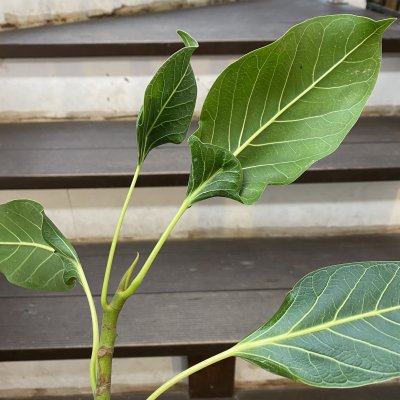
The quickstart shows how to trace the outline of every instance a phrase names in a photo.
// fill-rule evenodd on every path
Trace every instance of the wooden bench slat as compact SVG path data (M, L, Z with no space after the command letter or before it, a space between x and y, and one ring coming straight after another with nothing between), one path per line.
M132 149L135 156L136 146L136 121L64 121L63 122L29 123L0 123L0 144L2 150L23 150L86 149L116 149L127 148ZM361 117L350 134L345 139L345 143L367 143L400 142L400 117ZM188 135L194 132L198 126L198 122L193 122L189 129ZM166 144L161 148L177 148L172 144Z
M56 396L50 396L46 394L44 396L40 395L36 395L33 397L29 397L30 400L93 400L93 395L89 395L81 394L83 395L65 396ZM136 392L131 392L122 394L114 393L112 395L112 400L142 400L146 399L152 393L145 393L141 391ZM187 393L182 391L178 391L173 389L163 394L163 400L190 400ZM13 397L13 400L27 400L26 396L22 398L17 398ZM232 398L226 398L224 399L218 399L221 400L237 400ZM324 400L333 400L330 397ZM252 393L253 399L251 400L255 400L254 395ZM342 400L342 398L334 399L335 400ZM364 400L371 400L369 399L361 398ZM358 398L352 399L355 400L359 400ZM217 400L215 399L208 399L211 400Z
M118 347L115 351L115 357L129 357L195 354L201 354L221 351L232 345L266 321L278 308L283 299L286 291L273 290L244 291L139 294L126 306L121 314ZM0 305L0 361L32 360L37 359L73 359L86 357L90 354L91 336L91 324L86 299L80 296L61 297L3 298ZM99 297L95 298L99 308Z
M187 9L125 17L116 17L60 26L53 26L5 32L0 35L0 58L57 57L116 56L142 56L167 55L181 47L181 42L175 33L177 29L187 30L199 40L201 45L196 54L242 54L275 40L292 26L305 19L320 15L351 13L377 19L385 18L383 14L346 5L330 4L326 1L316 0L248 0L235 3L210 7ZM400 24L395 24L384 33L383 52L400 52Z
M189 292L279 289L289 290L302 276L320 267L347 262L378 259L387 260L399 260L400 233L388 235L362 235L319 237L305 237L232 239L173 240L167 242L138 292L141 293L176 293ZM109 244L76 245L94 295L100 295L103 276L109 248ZM118 247L112 274L110 287L115 288L120 277L131 262L136 251L140 251L142 262L156 243L149 241L137 241L139 242L121 243ZM0 274L0 299L10 297L83 296L83 292L78 288L66 293L60 294L45 292L35 292L12 286Z
M134 123L130 122L65 122L56 123L0 124L1 167L0 172L0 189L23 189L113 187L129 186L136 159ZM317 163L297 181L299 182L335 182L396 180L400 179L400 117L367 117L361 119L338 151ZM190 152L186 145L177 146L167 145L152 151L144 165L143 172L138 181L138 186L183 186L187 184L190 165ZM193 123L191 131L196 129Z
M319 267L344 262L379 259L394 260L398 257L400 235L369 235L361 236L314 238L284 238L220 240L210 240L187 242L172 242L166 247L141 290L122 311L117 357L216 353L230 346L264 322L277 310L289 288L304 274ZM90 350L90 323L86 298L81 294L45 295L33 292L9 291L3 278L0 289L2 296L0 304L0 361L42 359L56 359L88 357ZM104 271L102 266L95 270L92 265L88 270L89 280L93 285L95 293L99 293L99 279ZM105 249L104 245L78 247L83 260ZM123 246L121 253L126 257L132 249ZM113 275L122 271L117 267Z

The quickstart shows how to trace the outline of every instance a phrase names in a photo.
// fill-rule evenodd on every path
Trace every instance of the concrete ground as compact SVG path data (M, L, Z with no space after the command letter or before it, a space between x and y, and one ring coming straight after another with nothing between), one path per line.
M305 386L273 388L266 390L242 390L237 392L234 397L230 398L207 399L210 400L350 400L392 400L400 398L400 384L384 384L382 385L370 386L359 388L344 390L330 389L326 390L304 387ZM149 393L138 393L140 392L127 395L114 395L112 400L144 400L148 397ZM30 398L30 400L91 400L91 396L75 396L71 397L38 397ZM189 400L188 394L184 392L174 392L172 391L162 396L162 400ZM25 399L12 399L15 400L27 400ZM195 400L201 399L191 399Z

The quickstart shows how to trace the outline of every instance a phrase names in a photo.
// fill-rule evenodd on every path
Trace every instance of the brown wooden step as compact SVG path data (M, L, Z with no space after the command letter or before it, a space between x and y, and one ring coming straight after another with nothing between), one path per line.
M135 123L128 121L122 122L104 121L102 122L71 122L0 124L0 189L92 188L119 187L129 186L136 164ZM400 117L367 117L359 120L344 142L336 152L312 166L297 182L304 183L335 182L378 181L400 180ZM144 165L142 173L138 181L138 186L146 187L155 186L185 186L188 180L190 165L190 152L186 144L162 146L151 152ZM197 124L192 124L191 131L195 130Z
M177 29L186 30L199 40L201 46L195 53L199 55L243 54L274 41L295 24L314 16L349 13L379 19L386 18L383 14L342 4L332 4L325 0L247 0L229 4L189 9L185 9L125 17L111 17L79 23L27 29L15 31L7 31L0 34L0 58L76 57L117 56L152 56L169 54L182 46L180 39L176 34ZM400 23L395 23L385 33L383 39L383 52L400 52Z

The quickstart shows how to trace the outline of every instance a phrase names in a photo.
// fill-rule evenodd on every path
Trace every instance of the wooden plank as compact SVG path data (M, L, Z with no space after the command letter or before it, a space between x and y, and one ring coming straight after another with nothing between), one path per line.
M63 396L46 396L36 395L33 397L29 397L29 400L93 400L93 395L85 395ZM112 400L143 400L147 398L151 393L136 392L137 391L123 394L112 394ZM163 395L163 400L190 400L186 392L170 390ZM27 400L27 397L19 398L12 397L12 400ZM235 400L233 399L218 399L221 400Z
M229 291L278 289L289 290L301 277L318 268L346 262L372 260L399 260L400 234L388 235L362 235L319 237L299 237L235 239L214 239L182 241L169 241L162 250L138 293L171 293L215 291ZM95 295L100 295L104 270L109 247L108 243L107 244L78 245L77 249L84 267L92 290ZM142 262L152 249L154 242L145 241L141 242L122 243L118 247L110 283L110 288L115 288L126 267L130 264L135 253L139 250ZM0 298L58 296L83 296L82 290L78 289L60 295L46 292L34 292L12 286L0 274Z
M315 238L294 239L285 238L247 240L248 247L243 258L236 259L235 249L243 240L231 242L230 251L222 246L223 241L201 241L195 252L202 252L208 256L199 260L203 265L196 264L197 253L191 255L192 261L185 266L186 270L177 268L175 275L171 268L153 269L143 291L130 300L121 316L117 357L164 355L202 355L221 351L232 345L268 319L278 308L288 288L304 274L318 267L338 262L368 259L397 259L400 235L380 236L325 238L318 242ZM72 296L68 293L49 297L39 293L5 292L3 284L0 289L2 296L0 304L0 361L15 360L79 358L89 356L91 332L86 300L83 294ZM182 256L181 243L175 242L178 247L170 248L170 265L180 266L175 257ZM227 264L213 264L214 251L224 250ZM257 251L258 267L252 267L253 241ZM99 247L86 248L80 253L93 254ZM194 265L199 271L192 275ZM171 279L163 282L171 272ZM240 264L236 271L232 266ZM208 251L200 243L207 245ZM268 261L266 268L265 257Z
M68 122L24 123L0 123L0 144L2 150L52 150L61 149L65 150L88 149L115 149L128 148L136 152L136 121L69 121ZM346 143L375 143L392 142L400 143L400 117L361 117L345 140ZM188 136L197 129L198 123L194 120L189 129ZM174 144L165 144L162 148L176 148Z
M129 149L77 150L70 151L54 150L50 152L45 150L3 150L1 154L0 189L45 189L129 187L132 178L134 166L132 153ZM349 145L343 144L337 152L316 163L298 179L296 183L359 182L400 180L400 146L387 143L381 144L365 144ZM189 149L182 147L168 149L164 148L150 154L145 164L138 180L137 187L187 186L190 162Z
M133 122L70 122L64 123L0 124L1 169L0 174L0 189L111 187L129 186L136 159L136 151L134 126ZM336 153L317 163L297 181L299 182L334 182L392 180L400 180L400 117L361 118L345 142ZM176 146L166 145L150 153L137 186L183 186L187 184L190 164L190 153L186 145ZM193 123L191 131L196 129Z
M392 0L392 4L390 5L381 5L386 3L382 1L382 4L377 4L373 2L369 1L367 1L367 8L374 11L381 13L387 16L398 17L400 16L400 5L397 0ZM396 10L396 5L398 6Z
M285 291L279 290L253 290L245 291L139 294L127 304L121 314L118 340L115 357L132 357L216 353L227 349L269 319L278 308L283 299ZM91 335L91 327L88 309L85 298L80 296L60 297L3 298L0 304L0 361L36 360L45 359L70 359L85 358L90 355ZM97 305L100 298L96 297Z
M294 2L290 0L249 0L230 4L208 7L170 11L129 17L107 18L81 23L4 32L0 35L0 58L57 57L129 56L141 56L166 55L171 53L182 45L175 33L178 28L188 31L198 39L201 45L196 54L242 54L275 40L292 26L308 18L320 15L351 13L370 17L376 19L382 19L382 14L346 5L330 4L324 0L299 0ZM400 52L400 24L395 24L384 33L383 48L384 52Z

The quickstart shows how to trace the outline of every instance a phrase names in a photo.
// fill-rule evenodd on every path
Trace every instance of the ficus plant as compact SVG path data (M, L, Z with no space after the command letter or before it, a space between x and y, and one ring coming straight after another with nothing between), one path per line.
M138 255L122 277L114 294L109 296L108 286L118 239L128 205L142 166L151 150L166 143L184 142L193 114L197 94L196 81L189 61L199 44L189 34L179 31L185 46L171 56L159 69L145 91L144 102L137 120L137 166L112 241L101 294L102 320L100 329L93 299L78 256L72 245L49 219L40 204L29 200L16 200L0 206L0 270L12 284L36 290L63 291L72 289L77 281L82 286L88 298L93 325L93 352L90 365L90 378L95 400L111 399L111 370L119 314L126 301L137 291L163 245L182 215L196 203L217 196L224 197L249 205L257 201L268 185L287 185L294 181L314 163L335 150L358 119L376 81L380 67L382 34L394 19L374 20L348 14L313 18L296 25L274 43L251 52L227 67L215 81L203 105L198 128L188 141L192 157L191 171L186 195L179 209L146 260L140 265ZM227 357L239 357L279 375L314 386L347 388L385 381L400 375L400 262L372 261L330 266L307 275L296 284L272 319L231 348L180 373L150 395L147 400L155 400L177 382L195 372Z

